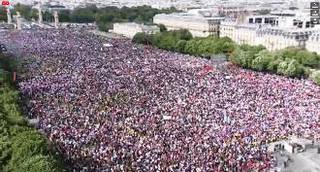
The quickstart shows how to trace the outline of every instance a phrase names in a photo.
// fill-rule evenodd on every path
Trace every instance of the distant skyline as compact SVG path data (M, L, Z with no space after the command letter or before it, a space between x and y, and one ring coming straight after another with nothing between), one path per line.
M83 6L86 4L95 4L99 7L112 6L116 6L120 7L125 6L131 7L132 6L149 5L155 8L167 8L173 6L178 8L203 7L208 5L227 4L233 4L233 5L241 3L248 3L254 5L255 2L260 3L269 3L269 4L277 2L283 2L289 5L293 5L299 7L307 7L310 1L311 2L315 0L10 0L10 2L15 3L19 3L31 5L35 3L40 1L44 3L49 3L55 5L62 5L67 7L71 9L75 8L79 6Z

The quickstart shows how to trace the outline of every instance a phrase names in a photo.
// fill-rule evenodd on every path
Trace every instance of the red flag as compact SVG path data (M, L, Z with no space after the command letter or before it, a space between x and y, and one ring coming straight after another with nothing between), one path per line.
M208 65L204 65L203 69L201 70L199 74L201 78L202 77L203 77L208 74L212 72L213 70L214 72L214 68L212 66Z

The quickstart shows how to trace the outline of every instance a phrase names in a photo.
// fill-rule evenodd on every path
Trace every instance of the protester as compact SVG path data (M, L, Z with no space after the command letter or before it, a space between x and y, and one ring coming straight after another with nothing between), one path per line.
M13 32L0 32L0 42L6 44L9 50L22 55L26 72L19 76L19 87L27 101L31 117L39 117L40 127L57 146L60 152L73 162L75 168L81 169L115 171L236 171L265 170L272 167L274 159L267 151L267 144L294 135L319 141L320 135L320 88L308 80L301 80L241 69L230 64L223 69L216 69L208 60L161 50L145 46L136 45L125 39L107 39L88 32L63 29L59 30L42 30ZM114 45L105 48L103 44Z

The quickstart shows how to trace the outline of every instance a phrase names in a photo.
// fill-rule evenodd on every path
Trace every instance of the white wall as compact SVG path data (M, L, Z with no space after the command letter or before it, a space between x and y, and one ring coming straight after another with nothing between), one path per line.
M153 33L159 32L159 28L158 28L154 26L146 26L138 24L132 23L116 23L112 26L114 27L112 31L111 32L122 35L129 38L133 38L136 33L141 32L146 32L150 34ZM145 28L146 27L148 28Z
M186 29L190 31L194 37L204 37L217 33L219 26L218 24L210 24L208 20L207 19L195 16L179 16L174 14L170 15L159 14L154 17L153 22L156 24L162 24L167 27L168 30L173 30Z
M260 45L261 45L265 46L268 50L273 51L283 49L292 46L299 46L298 40L297 42L294 37L290 36L292 37L281 35L277 35L265 32L260 34L258 34L258 28L254 28L251 26L241 26L234 23L222 23L220 27L220 36L222 37L226 36L230 38L235 42L239 44Z
M308 51L315 52L319 54L320 54L320 36L313 36L315 37L310 37L308 41L306 43L306 48Z

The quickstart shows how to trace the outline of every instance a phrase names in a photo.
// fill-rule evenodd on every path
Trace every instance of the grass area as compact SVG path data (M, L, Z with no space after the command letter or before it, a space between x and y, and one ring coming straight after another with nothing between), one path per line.
M54 150L49 149L50 143L35 129L29 126L23 115L21 108L21 100L19 92L16 87L12 77L13 72L16 70L16 61L11 57L0 55L0 171L7 172L55 172L62 171L62 164Z

